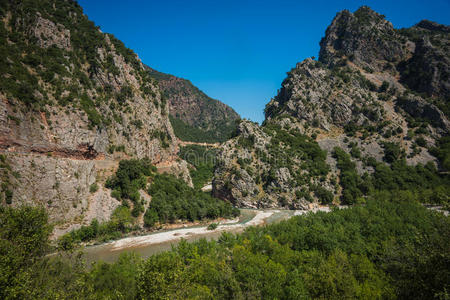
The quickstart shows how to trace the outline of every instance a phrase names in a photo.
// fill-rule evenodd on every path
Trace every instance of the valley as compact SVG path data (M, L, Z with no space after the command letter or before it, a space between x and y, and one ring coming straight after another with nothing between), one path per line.
M274 97L267 99L262 124L241 117L232 107L207 95L187 79L155 70L112 34L103 32L74 0L0 0L0 299L449 299L450 286L450 105L450 27L424 19L407 28L395 28L388 18L366 6L337 12L320 40L318 57L312 56L292 64ZM288 41L279 48L291 49Z

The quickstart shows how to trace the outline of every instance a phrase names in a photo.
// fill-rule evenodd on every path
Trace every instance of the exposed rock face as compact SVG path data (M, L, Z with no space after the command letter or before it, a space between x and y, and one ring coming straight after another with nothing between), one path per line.
M442 97L448 99L450 96L450 57L449 59L450 42L449 38L450 32L450 27L427 21L422 21L410 29L404 31L410 35L415 36L415 50L411 58L402 64L400 68L403 82L407 84L412 89L421 93L425 93L430 96L437 97Z
M355 12L343 11L337 14L322 39L319 60L307 59L299 63L288 74L278 94L265 106L266 119L262 126L240 124L238 136L223 145L213 183L213 192L239 206L250 207L295 207L306 208L320 200L333 198L337 200L342 191L338 181L339 172L332 154L334 148L339 147L352 155L356 170L361 175L375 171L367 162L368 157L382 162L386 153L385 144L394 144L406 153L406 162L410 165L425 164L436 159L414 140L420 138L430 147L441 137L449 134L448 106L449 68L449 27L424 20L412 28L397 30L381 15L363 6ZM322 163L322 156L316 151L309 152L305 149L314 149L314 143L304 143L304 134L316 141L325 154L328 171L318 165L307 167L313 156L317 163ZM266 158L276 157L279 150L288 154L287 163L275 163ZM253 133L252 143L248 143L249 127ZM261 134L266 134L263 143L258 143ZM322 173L313 172L322 168ZM297 153L291 149L302 149ZM257 184L255 177L260 179Z
M10 153L7 157L12 170L19 177L10 176L14 192L13 205L19 205L26 204L46 207L51 220L56 223L59 233L71 229L84 221L88 223L95 218L100 221L108 220L112 211L121 203L110 196L110 191L101 190L92 195L89 189L92 184L96 183L99 169L93 160L79 160L35 154L15 153Z
M236 121L240 119L239 115L230 107L220 101L210 98L191 83L190 81L167 74L148 68L150 75L157 80L164 96L168 99L170 115L179 122L182 121L186 127L191 127L199 132L199 137L178 136L182 139L187 140L193 140L197 142L222 142L228 139L230 135L236 128Z
M315 205L314 201L316 197L312 190L305 188L303 184L317 185L320 181L323 186L327 186L328 182L326 175L327 171L320 174L313 174L305 162L311 154L293 141L302 135L297 131L286 132L279 126L274 124L270 130L267 125L265 129L249 121L242 121L239 125L239 136L223 144L219 154L213 181L213 194L217 197L227 200L239 207L258 208L281 207L296 209L308 209ZM287 135L291 138L281 143L280 135ZM306 145L310 146L314 143L310 141ZM316 154L326 156L320 152Z
M56 232L60 233L74 226L89 222L94 218L107 221L119 202L110 196L110 192L102 187L106 177L114 171L120 158L149 158L155 164L171 161L175 173L191 182L186 163L182 161L177 162L178 145L169 118L169 108L156 81L149 77L145 67L136 55L111 35L104 34L90 22L76 3L71 1L55 1L50 5L26 7L27 1L14 6L7 4L5 15L0 15L0 39L5 40L0 46L6 56L0 58L0 152L6 155L11 171L2 181L11 183L12 198L11 205L31 204L45 206L49 213L50 219L56 223ZM94 194L89 191L91 185L97 182L100 187ZM14 26L9 26L10 20L15 20ZM6 204L6 199L0 199L2 205Z
M416 118L428 120L432 124L433 124L440 133L444 134L448 134L450 131L450 125L449 121L445 115L434 105L417 96L409 95L409 97L401 97L397 99L396 104L400 107L406 112L410 115Z
M266 105L266 119L270 120L283 114L288 114L305 121L304 123L327 130L331 129L333 125L340 126L344 126L353 120L358 123L371 122L371 119L380 119L384 109L373 100L374 93L366 87L371 84L362 74L349 68L336 68L333 70L322 67L321 63L308 59L300 63L293 69L289 72L289 76L284 80L279 94ZM355 108L362 110L363 107L367 107L367 114L362 113L353 116L353 112Z
M53 45L66 50L70 50L71 46L70 41L70 31L68 30L61 24L56 25L56 24L49 20L42 18L40 14L38 14L36 19L36 23L32 29L33 35L37 38L39 46L44 48L48 48Z
M384 16L380 15L369 8L363 6L353 14L346 10L337 14L332 23L327 29L325 37L320 42L321 49L319 55L319 60L329 66L333 66L339 63L344 57L363 67L367 67L380 72L386 68L386 63L399 61L402 60L406 53L402 48L402 44L391 23L384 19Z

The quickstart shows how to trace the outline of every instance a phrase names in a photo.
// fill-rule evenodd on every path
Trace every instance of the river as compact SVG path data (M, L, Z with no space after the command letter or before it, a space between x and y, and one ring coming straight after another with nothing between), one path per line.
M307 213L307 211L291 210L263 210L241 209L241 216L237 219L220 223L218 227L214 230L207 230L206 226L195 226L156 232L148 235L125 238L100 245L89 246L84 249L86 262L90 265L90 263L101 260L108 262L114 262L123 252L134 252L145 258L157 253L164 251L169 250L183 239L192 242L204 238L208 240L217 239L224 232L238 233L250 226L255 226L275 223L289 218L295 215ZM329 208L325 207L318 210L329 211Z
M84 250L86 262L90 265L93 262L98 261L113 262L117 260L120 255L125 252L134 252L145 258L157 253L169 250L183 239L192 242L204 238L208 240L218 239L223 232L239 233L249 226L257 226L276 223L290 218L293 216L306 214L310 212L314 213L318 211L330 212L332 208L324 206L309 211L299 210L264 209L265 210L240 209L241 213L240 217L234 220L229 220L221 222L217 228L213 230L208 230L206 226L194 226L156 232L148 235L129 237L114 241L104 244L86 247ZM432 210L439 211L448 217L448 212L441 207L429 205L427 208ZM347 206L337 206L341 209L347 208Z

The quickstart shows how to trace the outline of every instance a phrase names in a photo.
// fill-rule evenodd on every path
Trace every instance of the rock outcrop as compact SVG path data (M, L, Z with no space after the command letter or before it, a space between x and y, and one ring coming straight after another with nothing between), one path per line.
M339 63L345 58L363 67L377 71L383 71L389 68L389 64L399 62L406 56L406 50L402 47L402 43L391 23L384 19L384 16L375 12L368 7L363 6L354 13L345 10L337 14L333 21L326 31L325 37L321 40L320 45L319 60L328 66L334 66Z
M243 120L238 126L238 137L224 143L218 156L213 182L213 193L216 197L228 200L238 207L257 208L265 208L282 207L294 209L308 209L316 205L317 194L318 190L325 191L333 198L329 183L332 178L327 176L329 170L325 162L326 155L316 143L296 129L287 130L276 124L267 125L262 128L252 122Z
M337 14L320 43L319 60L307 59L299 63L290 71L277 95L266 105L265 112L266 119L261 127L241 122L238 136L223 145L216 170L213 185L213 193L242 207L288 207L305 208L318 202L338 201L343 190L339 181L340 171L332 154L334 148L338 147L351 154L355 169L360 176L367 176L374 171L374 162L386 160L390 146L400 153L404 153L408 165L424 164L437 161L428 151L441 137L449 134L448 106L449 66L449 27L425 20L410 28L397 30L383 16L364 6L353 13L346 10ZM279 157L279 152L284 153L282 163L271 161L267 158ZM323 150L323 154L315 150L316 145Z

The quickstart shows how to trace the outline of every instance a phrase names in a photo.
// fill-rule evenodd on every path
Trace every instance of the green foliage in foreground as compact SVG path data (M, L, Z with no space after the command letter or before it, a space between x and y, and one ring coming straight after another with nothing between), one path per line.
M216 158L217 153L216 149L213 149L206 147L198 145L188 145L180 148L179 156L196 168L189 171L195 188L199 189L212 180Z
M174 222L177 220L187 220L192 221L206 219L215 219L219 217L233 217L239 215L239 210L233 207L227 202L214 198L210 195L194 189L190 187L182 180L178 179L171 175L161 174L156 174L149 189L149 194L152 195L152 200L144 216L144 221L146 226L150 227L154 226L157 222L161 223Z
M439 213L428 210L416 202L419 195L402 191L394 194L379 193L364 206L294 217L278 224L251 228L241 235L223 234L216 243L203 240L193 243L182 242L174 249L143 260L131 254L123 254L115 264L97 262L88 271L77 257L46 256L50 231L44 211L33 208L0 208L0 298L7 299L173 299L394 299L448 299L450 287L450 220Z

